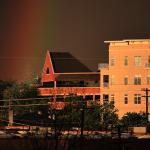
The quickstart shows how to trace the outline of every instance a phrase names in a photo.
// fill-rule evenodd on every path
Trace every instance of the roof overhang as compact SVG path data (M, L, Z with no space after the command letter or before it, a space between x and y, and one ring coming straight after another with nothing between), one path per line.
M112 40L104 41L104 43L117 43L130 42L150 42L150 39L125 39L123 40L114 40L110 41Z

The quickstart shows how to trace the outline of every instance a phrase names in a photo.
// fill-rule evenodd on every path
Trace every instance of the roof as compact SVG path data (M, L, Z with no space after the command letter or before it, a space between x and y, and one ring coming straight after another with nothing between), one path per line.
M66 73L81 72L93 72L90 69L83 64L81 62L68 52L49 52L51 57L52 62L55 74L56 73Z
M150 39L125 39L123 40L114 40L110 41L112 40L108 41L104 41L104 43L116 43L129 42L150 42Z

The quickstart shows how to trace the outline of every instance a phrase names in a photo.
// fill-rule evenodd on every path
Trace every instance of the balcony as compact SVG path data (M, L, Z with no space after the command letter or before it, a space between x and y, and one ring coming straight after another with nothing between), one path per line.
M150 63L146 63L145 66L146 68L150 68Z
M98 66L98 70L102 69L103 68L108 68L109 66L109 64L107 63L99 63Z
M109 83L108 82L104 82L103 85L104 88L109 88Z
M38 92L40 96L48 96L56 94L57 95L67 95L71 94L84 95L100 95L100 87L58 87L54 88L38 88Z

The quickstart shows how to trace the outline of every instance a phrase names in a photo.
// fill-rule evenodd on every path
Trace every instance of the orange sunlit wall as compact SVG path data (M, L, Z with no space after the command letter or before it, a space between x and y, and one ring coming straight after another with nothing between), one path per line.
M109 100L113 100L115 101L115 105L118 110L119 116L121 116L128 112L145 112L145 99L146 98L142 97L146 93L141 89L146 88L150 89L150 42L149 38L144 40L132 40L112 41L108 41L105 43L109 43L109 67L107 68L101 69L101 85L103 85L103 76L105 75L109 75L109 86L107 87L102 86L101 88L101 92L102 98L104 94L109 96Z
M50 58L50 54L48 50L47 52L44 65L42 73L42 82L46 82L55 81L54 71L51 59ZM48 72L47 74L47 70L48 68Z

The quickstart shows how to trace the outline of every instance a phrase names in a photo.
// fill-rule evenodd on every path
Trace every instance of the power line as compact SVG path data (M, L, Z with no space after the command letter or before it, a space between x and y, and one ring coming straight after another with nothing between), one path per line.
M16 122L13 122L16 124L26 126L31 126L26 124ZM0 121L3 121L9 123L9 121L8 120L0 119Z
M55 104L55 102L48 102L48 104L36 104L38 103L34 104L21 104L11 105L7 104L7 105L0 106L0 108L8 108L9 106L12 107L22 107L26 106L24 107L33 106L47 106L51 104L49 103ZM56 101L56 104L62 103L67 104L76 103L80 104L78 103L83 103L94 102L91 100L83 100L79 101L70 101L72 102L68 101ZM101 104L99 102L103 100L104 99L96 101L98 106L99 105ZM126 106L129 108L134 108L132 106L128 106L126 103L125 107ZM116 102L124 102L124 100L120 101L122 100L117 101L119 100L115 101Z
M26 104L18 105L20 104L16 105L10 105L0 106L0 108L4 108L15 107L23 107L36 106L46 106L50 104Z
M19 59L17 60L21 59L19 60L32 59L30 60L35 59L45 59L45 57L0 57L1 60L4 60L9 59L7 60L15 59ZM89 58L85 57L87 58L79 57L77 59L85 60L100 60L100 58L95 58L97 57L91 58ZM77 58L69 58L65 57L67 58L52 58L57 61L58 60L77 60L75 59Z
M52 59L56 60L54 59L58 60L61 59L59 60L67 59L76 60L76 58L79 59L88 59L86 60L93 59L101 59L98 57L76 57L72 58L66 57L59 58L61 57L56 57ZM42 59L46 58L41 56L39 57L18 57L20 56L16 57L12 57L14 56L10 57L4 57L6 56L2 57L1 55L0 59ZM148 60L148 57L146 56L142 56L142 60ZM134 57L133 58L134 60Z
M19 99L21 98L17 99L12 99L12 101L25 101L38 100L49 100L53 97L49 97L47 98L25 98ZM4 100L0 100L0 102L3 101L1 102L5 101L8 101L10 99L2 99Z

